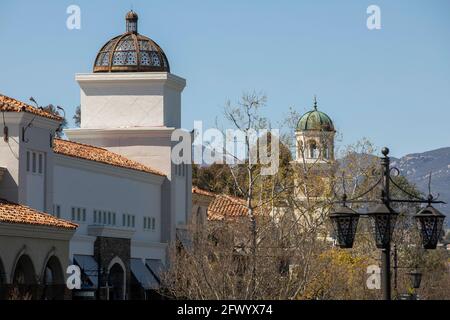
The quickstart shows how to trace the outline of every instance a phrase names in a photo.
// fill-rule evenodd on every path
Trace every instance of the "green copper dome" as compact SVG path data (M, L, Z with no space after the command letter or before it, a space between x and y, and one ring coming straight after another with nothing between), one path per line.
M324 131L335 132L334 126L332 121L328 115L322 112L317 110L317 102L315 98L314 105L314 109L304 114L300 119L297 125L297 131L306 131L311 130Z

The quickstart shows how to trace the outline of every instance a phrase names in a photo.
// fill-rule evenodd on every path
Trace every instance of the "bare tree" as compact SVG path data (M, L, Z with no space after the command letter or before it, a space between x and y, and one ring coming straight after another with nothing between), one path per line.
M77 106L75 112L75 113L73 117L75 124L78 127L80 127L81 123L81 106Z
M345 191L350 198L359 197L369 200L379 196L379 190L371 187L377 182L380 169L373 145L366 139L344 148L339 156L339 161L325 161L320 152L316 162L308 158L306 146L298 145L296 161L292 161L290 147L296 144L292 141L298 115L292 112L283 126L291 128L290 134L281 135L280 166L276 174L268 176L261 175L261 165L253 163L247 158L238 160L234 165L223 165L223 171L228 170L236 192L231 193L239 196L220 203L222 215L211 214L208 222L204 225L190 224L190 229L194 243L191 249L174 245L171 249L171 268L163 277L164 284L172 296L193 299L379 299L381 293L366 288L367 266L379 263L380 255L373 241L370 223L365 219L360 223L354 248L346 251L334 248L328 216L334 200ZM448 270L444 273L446 263L440 254L430 260L423 252L413 250L418 237L410 227L411 220L401 220L393 239L399 249L399 264L412 266L420 255L421 266L429 271L424 279L433 289L421 290L421 296L429 298L448 297L448 291L443 285L448 282ZM225 117L234 127L244 132L270 128L270 123L259 114L266 101L265 95L245 94L235 106L228 102L225 108ZM404 271L398 278L399 292L408 287ZM254 144L247 137L244 142L247 156L253 152ZM208 176L214 175L220 165L216 164ZM395 208L402 213L416 208ZM397 177L404 188L412 187ZM229 192L228 182L223 192ZM218 191L216 186L208 190ZM206 185L207 181L203 177L202 183Z

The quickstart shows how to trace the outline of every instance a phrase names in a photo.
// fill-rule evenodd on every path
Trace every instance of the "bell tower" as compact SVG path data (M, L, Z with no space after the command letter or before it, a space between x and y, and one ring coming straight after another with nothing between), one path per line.
M334 125L330 117L323 112L318 110L318 104L315 96L312 110L305 113L298 122L295 133L296 143L296 153L295 160L292 162L296 171L296 185L295 196L299 201L319 199L325 196L330 192L331 180L334 174L335 166L334 144L335 130Z
M322 166L326 166L334 162L334 143L335 131L333 123L330 117L326 114L318 110L317 99L314 97L313 109L305 113L298 122L295 134L296 138L296 152L295 163L305 162L312 165L316 164Z

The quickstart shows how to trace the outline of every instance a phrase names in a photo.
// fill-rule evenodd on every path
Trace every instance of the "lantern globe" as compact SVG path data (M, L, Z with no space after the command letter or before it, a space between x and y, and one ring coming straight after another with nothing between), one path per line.
M337 243L340 248L352 248L356 232L359 219L359 214L347 207L348 206L343 205L335 210L333 210L329 217L331 219Z
M443 227L445 216L441 212L430 205L419 211L414 217L415 217L418 228L420 232L424 249L435 249L443 233Z
M374 231L374 235L377 248L383 249L388 247L391 241L396 222L397 221L398 213L389 206L383 203L377 206L370 212L368 214L372 221Z
M414 270L408 273L408 276L409 274L411 280L411 284L414 289L416 289L420 288L420 286L422 278L422 274L418 269L414 269Z

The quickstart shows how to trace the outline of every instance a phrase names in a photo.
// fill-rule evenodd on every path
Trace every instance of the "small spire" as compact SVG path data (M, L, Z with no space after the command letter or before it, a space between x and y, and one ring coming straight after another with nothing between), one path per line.
M317 110L317 97L318 96L314 95L314 109Z

